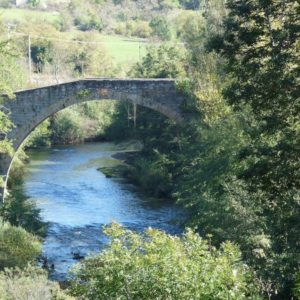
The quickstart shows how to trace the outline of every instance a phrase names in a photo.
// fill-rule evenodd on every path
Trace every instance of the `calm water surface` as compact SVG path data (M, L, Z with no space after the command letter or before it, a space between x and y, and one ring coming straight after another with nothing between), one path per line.
M115 221L121 223L127 227L139 231L150 226L156 228L162 229L170 233L180 233L180 228L176 221L180 218L181 212L171 204L164 204L154 199L150 199L141 194L131 185L120 179L110 179L96 169L100 167L108 167L121 163L111 157L114 153L127 150L134 150L130 144L94 143L85 145L55 147L45 150L35 150L30 152L31 162L28 167L28 174L25 180L25 192L36 202L42 213L42 217L45 221L50 223L48 235L43 244L43 255L48 258L49 264L54 264L54 269L50 277L57 280L64 280L69 268L77 262L74 258L74 252L84 256L100 251L107 244L107 239L103 234L101 229L103 225Z

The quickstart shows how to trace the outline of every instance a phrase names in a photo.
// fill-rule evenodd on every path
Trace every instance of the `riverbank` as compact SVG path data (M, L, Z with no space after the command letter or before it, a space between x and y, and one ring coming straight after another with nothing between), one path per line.
M112 154L111 158L112 158L121 162L119 163L121 164L109 167L101 167L97 169L97 170L101 172L108 178L121 178L119 177L126 179L131 183L136 184L135 182L130 182L129 170L133 168L133 163L136 158L140 155L140 151L122 151L124 152L119 152Z

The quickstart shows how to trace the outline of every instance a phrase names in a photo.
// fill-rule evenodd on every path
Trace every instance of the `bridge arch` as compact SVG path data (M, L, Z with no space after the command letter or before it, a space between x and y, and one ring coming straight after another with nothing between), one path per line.
M50 116L72 105L95 100L104 100L109 99L123 101L143 106L159 112L176 122L182 122L184 119L181 110L181 105L185 99L176 91L175 80L169 79L86 79L38 88L19 91L15 93L16 98L14 100L4 99L4 108L10 112L10 118L15 126L7 136L13 143L13 148L16 151L27 137L39 124ZM0 196L3 201L9 172L13 158L3 154L0 158L0 173L4 180L4 187L0 189Z

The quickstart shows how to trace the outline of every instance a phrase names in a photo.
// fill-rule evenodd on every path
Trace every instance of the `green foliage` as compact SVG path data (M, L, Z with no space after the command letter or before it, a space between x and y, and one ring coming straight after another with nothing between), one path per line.
M173 186L173 178L176 173L175 169L176 161L172 159L166 153L172 153L180 148L180 142L178 136L178 127L158 113L146 108L138 107L136 111L131 104L120 104L116 113L113 121L106 131L107 135L112 139L138 139L143 143L144 149L141 156L132 161L132 166L128 167L123 173L123 175L133 181L147 193L160 197L170 196ZM162 78L177 78L186 76L186 54L182 48L171 45L160 45L162 46L148 48L147 53L143 60L132 69L131 74L135 77Z
M48 275L45 271L31 266L27 266L24 270L18 268L12 269L7 269L0 273L0 299L7 300L24 299L37 300L44 300L48 299L55 300L69 300L73 299L73 298L64 294L60 289L58 283L48 280Z
M139 157L132 161L134 166L128 167L124 172L123 170L123 175L128 178L133 182L137 184L142 190L152 196L157 197L164 197L169 196L172 189L172 181L173 177L169 170L170 170L169 165L171 162L164 160L163 155L156 150L154 153L154 157L148 158Z
M153 31L154 35L164 41L169 41L171 38L171 30L169 25L165 18L157 16L150 21L150 24L149 24Z
M37 237L29 233L24 229L20 227L15 227L6 222L1 221L0 224L0 269L15 267L19 267L23 268L30 262L34 262L41 251L41 246L40 242Z
M82 40L83 44L78 44L73 47L72 51L68 51L67 63L71 66L75 75L93 76L97 77L106 76L111 76L115 73L115 69L112 63L111 56L107 55L106 51L102 46L95 44L88 44L94 41L95 35L89 33L89 37L87 40L84 35L78 38Z
M51 128L52 126L53 142L56 144L66 144L77 143L84 140L84 133L81 126L81 119L76 111L70 109L66 109L54 116L54 121L52 121Z
M187 50L188 72L189 80L179 82L179 90L186 93L189 111L197 112L189 128L177 128L166 122L156 114L139 108L135 128L131 120L121 123L127 131L143 141L144 147L141 157L135 160L127 175L149 192L157 193L163 185L164 195L172 196L190 210L192 217L190 221L203 235L212 234L212 242L217 245L228 239L239 243L245 260L255 268L259 278L260 288L270 297L277 293L283 298L290 297L295 275L299 270L299 193L298 132L299 102L297 76L299 61L299 45L297 35L299 5L293 2L285 2L284 7L287 18L281 18L282 14L279 3L268 8L253 1L244 4L234 1L229 2L229 17L223 1L216 0L203 3L201 14L194 18L186 16L180 20L178 35L185 43ZM167 77L178 72L168 71L184 65L173 61L174 68L163 67L165 59L158 59L160 48L149 52L134 69L136 77ZM275 44L271 46L269 24L275 37ZM223 45L220 52L206 52L213 47L218 50ZM222 24L222 18L226 18L226 28ZM266 19L269 13L271 23ZM222 45L223 34L226 41Z
M41 220L40 213L40 209L37 208L35 202L29 200L24 193L22 187L14 187L6 198L4 203L0 206L0 215L5 222L9 222L11 225L24 228L25 230L33 234L40 236L45 236L47 228L46 224Z
M107 100L103 101L92 101L70 107L63 111L57 113L57 114L43 122L33 131L27 139L25 144L25 148L30 148L47 147L53 144L69 144L87 141L111 138L112 134L107 134L109 128L115 116L117 103L115 101ZM88 91L84 90L77 94L77 97L88 99L89 95ZM22 171L22 162L13 168L13 172ZM19 176L11 176L16 179L14 182L18 181ZM21 176L23 172L19 172Z
M220 52L226 60L226 69L231 79L223 90L224 97L236 110L243 111L247 108L250 113L245 121L250 138L249 143L239 151L239 169L236 173L237 177L244 182L246 191L259 203L266 221L268 233L271 237L272 245L271 253L265 262L267 266L263 271L278 285L282 295L286 296L290 293L289 288L294 279L295 271L299 271L299 252L299 245L300 226L298 221L300 216L299 190L300 183L298 154L300 137L299 130L299 57L300 8L299 3L292 1L284 1L261 2L253 1L243 2L227 1L229 13L225 20L224 34L215 34L208 43L208 48L213 48Z
M185 77L186 73L186 55L185 50L181 48L173 45L164 44L157 47L154 46L147 49L147 54L143 58L141 63L136 64L132 71L133 76L137 77L154 78L176 78Z
M43 69L47 63L51 63L53 60L53 47L54 47L52 42L47 40L36 40L31 46L31 57L33 62L36 66L36 71L41 72L43 71Z
M237 242L240 246L245 258L250 262L266 258L271 245L270 238L266 229L267 225L260 202L245 189L245 183L235 176L239 168L238 152L247 143L248 139L244 132L239 119L231 116L208 128L195 127L193 136L187 139L189 145L193 139L193 144L189 146L181 157L182 161L181 175L175 188L175 198L193 213L189 221L191 225L196 226L202 235L212 234L212 240L216 245L228 239Z
M171 13L165 19L163 13L178 6L178 1L94 1L72 0L68 8L69 23L60 27L68 29L72 20L79 20L78 25L83 24L82 30L99 29L121 34L145 37L152 36L166 41L171 38L171 25L175 24L178 39L185 43L182 47L167 45L149 48L143 60L133 68L129 75L137 77L184 78L179 82L178 90L186 95L187 99L182 108L193 113L194 117L189 128L179 128L158 114L143 108L137 110L129 104L121 104L105 113L98 113L100 106L87 104L57 115L52 120L49 127L54 143L66 143L82 141L87 132L95 132L103 138L105 134L110 138L138 138L143 142L144 150L127 171L127 175L149 193L159 196L172 197L191 210L191 222L203 235L212 234L210 242L217 245L228 239L239 244L244 260L256 270L260 287L270 298L277 293L280 299L289 298L299 269L300 208L299 203L299 147L300 143L299 116L299 3L295 1L227 1L227 8L222 0L199 1L181 0L180 4L189 9L201 8L200 12L191 11ZM51 64L57 70L70 70L71 76L104 76L116 74L109 57L100 48L78 45L71 50L53 43L32 52L40 61L42 72ZM11 43L0 42L0 91L12 95L12 89L20 82ZM48 126L43 124L34 137L32 146L48 142ZM3 111L0 115L1 134L6 135L12 125ZM136 41L122 53L126 61L132 52L141 50ZM0 153L7 153L12 151L7 140L0 143ZM76 36L84 41L99 41L97 36L89 31L89 39ZM111 48L116 53L122 52L113 42ZM82 111L86 118L78 116ZM297 282L295 292L299 295Z
M49 147L51 144L50 137L51 139L51 133L49 128L50 124L50 122L48 118L47 120L41 123L29 136L26 140L26 147L30 148Z
M119 34L127 36L135 36L141 38L147 38L151 37L152 33L152 29L150 26L148 21L138 20L131 20L127 21L119 22L115 25L115 30L116 34Z
M91 13L86 16L77 17L74 21L74 23L78 28L79 29L83 31L96 30L100 32L103 30L104 25L102 20L95 15Z
M108 298L121 299L224 299L255 299L256 289L253 283L251 274L245 265L241 263L240 253L237 247L230 243L225 243L217 250L189 229L182 237L171 236L163 232L150 228L143 234L138 234L123 228L117 224L113 224L105 228L105 232L111 239L109 247L98 255L84 260L72 273L76 276L71 285L70 293L74 296L92 299L104 299Z
M18 56L16 49L5 39L4 40L1 34L3 29L1 22L0 23L0 134L1 138L0 145L0 156L13 155L13 150L10 142L6 137L8 132L12 129L13 125L9 118L7 114L8 113L7 109L3 105L3 100L1 95L7 94L9 98L13 98L13 89L17 88L21 86L23 82L23 75L16 61ZM3 186L3 179L1 175L0 185Z

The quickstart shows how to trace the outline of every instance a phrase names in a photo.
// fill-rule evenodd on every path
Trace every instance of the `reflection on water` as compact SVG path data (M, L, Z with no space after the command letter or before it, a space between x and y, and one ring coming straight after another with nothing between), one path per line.
M57 147L46 150L37 150L30 152L31 162L28 167L29 172L25 180L25 189L27 194L36 201L42 212L42 218L50 224L48 235L43 246L43 254L49 259L49 265L54 264L53 279L64 280L68 269L76 262L72 254L77 253L84 256L97 252L102 249L107 242L107 238L102 233L102 226L116 220L131 229L142 230L149 226L162 229L171 233L179 232L179 227L173 222L179 215L179 211L173 206L169 204L163 204L153 199L149 199L137 192L133 186L120 179L114 179L106 178L97 168L111 166L121 163L111 157L114 153L125 150L135 150L126 145L116 145L112 143L94 143L82 145Z

